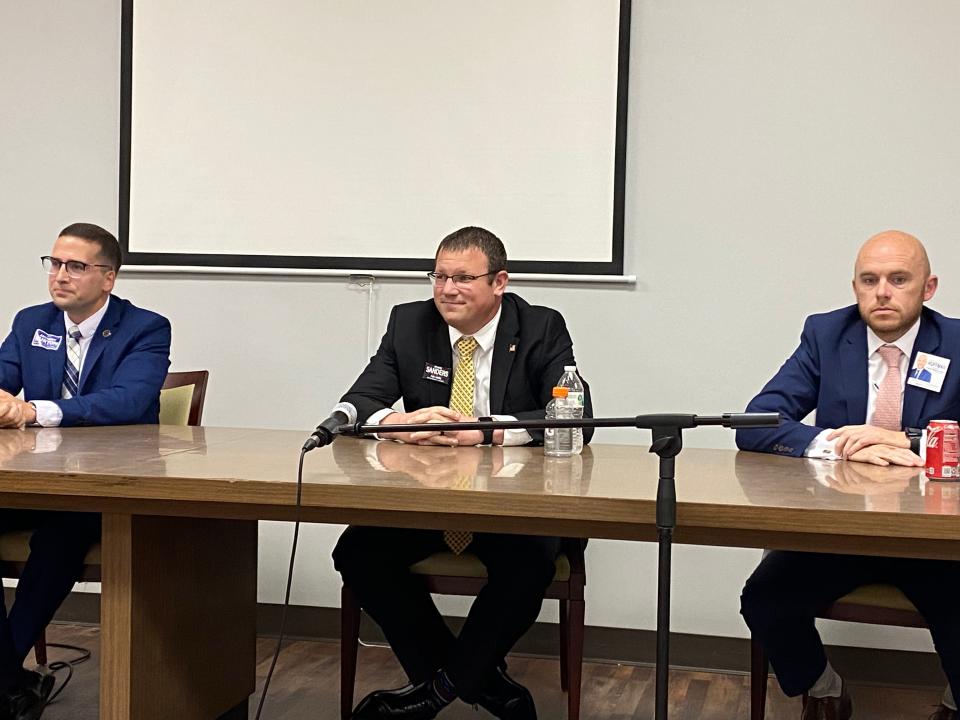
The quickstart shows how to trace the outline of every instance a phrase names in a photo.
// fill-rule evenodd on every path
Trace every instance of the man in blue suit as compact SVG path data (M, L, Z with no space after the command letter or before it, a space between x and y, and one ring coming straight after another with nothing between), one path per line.
M921 433L931 419L960 419L960 366L960 339L960 320L945 317L923 306L933 297L938 285L921 242L904 232L888 231L870 238L858 252L853 281L857 305L807 318L798 348L748 406L747 412L779 412L784 419L779 428L737 431L737 444L741 449L799 457L914 467L923 466L919 455ZM755 638L764 645L783 691L790 696L804 694L802 720L846 720L852 716L852 703L844 683L830 665L814 622L815 614L856 587L881 582L899 587L925 618L949 682L944 700L930 720L958 720L954 698L960 690L960 625L956 605L960 584L960 563L956 562L776 551L768 554L745 584L740 609ZM948 365L939 391L906 380L916 354L923 353ZM802 422L815 409L815 424Z
M927 361L927 356L923 353L918 353L915 363L915 367L910 371L910 377L917 379L923 382L930 382L932 379L932 375L930 371L925 368Z
M0 432L14 432L28 424L47 427L62 426L158 423L159 393L169 365L170 323L163 317L110 294L122 261L121 248L112 234L97 226L78 222L62 230L49 255L42 258L52 302L22 310L14 318L12 330L0 347L0 428ZM53 684L52 676L23 669L24 658L79 576L87 550L100 536L100 514L0 510L0 530L33 529L31 552L19 582L15 603L6 617L0 612L0 720L30 720L40 717Z

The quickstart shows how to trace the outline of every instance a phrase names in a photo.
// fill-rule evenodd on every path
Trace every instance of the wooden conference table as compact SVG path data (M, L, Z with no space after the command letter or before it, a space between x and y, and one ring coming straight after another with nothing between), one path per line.
M0 430L0 506L103 512L101 718L115 720L246 718L247 698L254 689L257 519L294 520L297 459L306 432L251 429L134 426L95 428ZM575 459L546 459L539 448L424 448L340 437L333 446L311 452L304 463L303 521L496 531L653 541L658 460L644 446L592 445ZM678 526L673 539L680 543L801 549L960 559L959 486L926 481L912 470L804 460L722 450L685 449L677 460ZM298 562L330 562L304 551ZM461 489L464 476L472 478L473 488Z

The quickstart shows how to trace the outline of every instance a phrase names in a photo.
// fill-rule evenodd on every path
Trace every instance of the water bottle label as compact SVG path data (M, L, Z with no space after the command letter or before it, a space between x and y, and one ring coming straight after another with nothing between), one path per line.
M572 406L577 407L584 408L584 392L568 392L568 401Z

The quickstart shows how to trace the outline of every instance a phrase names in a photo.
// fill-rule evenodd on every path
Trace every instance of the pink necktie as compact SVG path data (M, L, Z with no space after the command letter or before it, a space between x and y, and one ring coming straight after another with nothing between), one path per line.
M902 352L898 347L890 345L884 345L877 350L888 369L879 386L877 394L872 425L894 431L899 431L901 427L901 410L900 405L902 389L900 367L900 359Z

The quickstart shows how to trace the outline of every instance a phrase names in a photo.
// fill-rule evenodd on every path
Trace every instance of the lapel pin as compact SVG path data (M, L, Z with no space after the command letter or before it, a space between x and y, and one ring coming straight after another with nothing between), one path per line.
M510 352L515 352L516 350L517 345L515 344L510 344L508 350Z
M110 337L112 333L109 329L105 329L104 331L103 329L102 335L105 339Z

